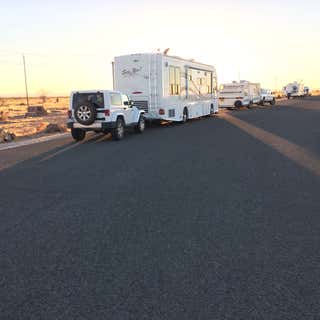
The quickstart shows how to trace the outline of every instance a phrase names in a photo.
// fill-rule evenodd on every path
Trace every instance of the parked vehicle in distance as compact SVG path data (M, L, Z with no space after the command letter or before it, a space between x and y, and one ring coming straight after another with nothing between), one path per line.
M219 98L219 107L226 108L239 108L245 106L250 107L254 104L260 104L261 100L260 88L260 84L242 80L241 82L234 81L229 84L225 84L221 85L220 89Z
M261 100L260 104L263 106L266 103L270 103L270 105L275 105L276 101L276 100L275 96L271 90L267 89L261 89Z
M218 112L217 89L217 79L216 70L213 66L173 56L166 55L165 53L134 54L116 57L113 64L114 86L115 89L125 93L133 100L136 106L145 111L146 119L172 121L185 123L190 119L208 115Z
M287 98L290 99L290 98L303 97L305 96L304 84L301 82L296 81L292 83L290 83L284 87L284 93Z
M75 91L71 93L70 100L70 105L68 113L69 118L67 124L68 128L70 128L72 137L77 141L84 140L87 131L92 131L106 133L111 133L113 140L120 140L125 136L125 127L133 127L137 133L142 133L145 128L145 124L144 111L139 109L133 105L133 102L129 100L128 96L117 91L101 90L102 91L94 90L90 91Z

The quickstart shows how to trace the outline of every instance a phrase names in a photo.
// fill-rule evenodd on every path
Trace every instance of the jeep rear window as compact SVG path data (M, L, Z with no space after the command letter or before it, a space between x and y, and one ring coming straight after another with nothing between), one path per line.
M97 108L104 108L104 98L103 93L98 92L96 93L75 93L73 96L73 103L72 105L73 109L81 105L92 104Z

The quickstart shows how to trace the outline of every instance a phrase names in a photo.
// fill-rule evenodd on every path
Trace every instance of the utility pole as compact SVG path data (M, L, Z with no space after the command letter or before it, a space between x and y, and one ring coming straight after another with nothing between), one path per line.
M23 56L24 73L25 85L26 94L27 104L28 108L30 106L29 103L29 97L28 90L27 77L26 66L25 57L23 53L22 57Z

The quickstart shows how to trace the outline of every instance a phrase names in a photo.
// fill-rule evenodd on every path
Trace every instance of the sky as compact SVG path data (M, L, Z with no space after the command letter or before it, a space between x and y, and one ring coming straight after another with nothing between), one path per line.
M279 89L291 81L300 80L312 88L320 88L320 0L271 0L267 1L249 0L209 0L185 1L163 0L159 1L125 0L93 0L89 1L57 0L48 2L41 0L0 0L0 96L24 96L24 83L22 53L26 56L29 90L31 95L68 95L72 89L112 89L112 74L111 63L115 56L134 53L153 52L170 48L169 54L190 58L217 67L219 84L241 79L261 83L264 88Z

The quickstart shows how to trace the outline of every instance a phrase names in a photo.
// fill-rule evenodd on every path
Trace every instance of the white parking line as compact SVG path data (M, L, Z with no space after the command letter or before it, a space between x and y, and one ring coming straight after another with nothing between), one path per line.
M33 139L16 142L5 143L2 145L0 145L0 151L17 148L34 144L50 141L58 139L66 138L64 137L70 136L70 133L62 133L58 134L36 138Z

